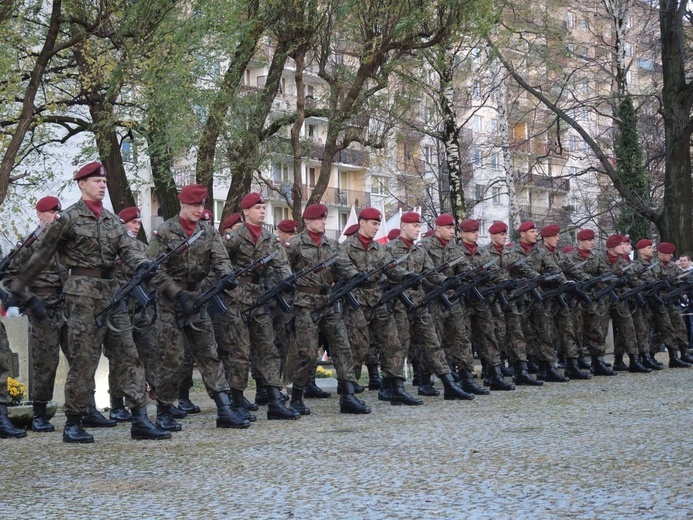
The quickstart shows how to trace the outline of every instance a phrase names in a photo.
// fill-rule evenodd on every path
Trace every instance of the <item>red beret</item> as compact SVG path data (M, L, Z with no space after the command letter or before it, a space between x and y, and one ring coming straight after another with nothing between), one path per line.
M424 238L426 238L434 234L435 233L435 229L430 229L424 234Z
M247 195L242 199L241 204L241 209L248 209L252 208L255 204L264 204L264 199L259 193L253 192Z
M652 241L648 239L641 239L635 244L636 249L642 249L644 248L652 245Z
M462 232L469 232L478 231L480 224L478 220L470 219L466 219L460 223L459 227Z
M242 221L241 216L239 213L234 213L225 219L222 225L222 230L228 229L232 228L235 224L239 223Z
M137 219L141 219L141 215L139 207L126 207L118 213L118 216L123 223L126 223L132 220Z
M327 216L328 212L327 206L320 204L313 204L306 207L303 213L303 219L316 219L321 218Z
M503 222L496 222L490 226L488 230L490 234L498 234L500 233L507 232L508 226Z
M211 221L212 219L212 213L209 209L205 209L202 214L201 219L205 221Z
M93 176L106 177L105 169L101 162L95 161L87 164L81 167L75 175L73 180L79 180L87 178Z
M358 231L359 227L359 225L358 224L354 224L350 226L344 231L344 235L346 236L350 236L354 234Z
M391 230L390 230L387 236L388 240L394 240L400 236L400 229L393 229Z
M401 219L401 223L421 223L421 219L419 214L415 212L406 212L402 214Z
M630 243L631 241L631 239L629 235L623 235L623 243Z
M359 220L363 219L364 220L374 220L381 221L382 217L380 211L375 208L370 207L362 209L358 216Z
M291 233L295 234L297 231L297 223L293 220L289 219L285 219L280 222L277 226L279 230L285 233Z
M42 198L37 202L36 207L37 212L43 212L53 210L61 210L61 204L58 198L51 196L47 196Z
M519 232L523 232L527 231L531 229L535 229L536 227L534 222L530 220L529 220L522 222L518 230Z
M564 247L562 251L567 254L568 253L572 252L575 248L574 246L566 246L568 247Z
M593 230L589 229L582 229L584 230L580 230L577 234L577 241L591 240L595 238L595 233Z
M675 251L675 246L673 243L665 242L660 242L657 247L659 253L660 252L666 254L673 254Z
M455 224L454 219L454 218L451 214L445 213L438 216L435 221L435 225L438 226L448 226L453 225Z
M199 184L192 184L183 187L178 195L178 198L181 203L190 204L202 204L206 202L207 196L207 189L203 186Z
M542 237L552 237L558 235L560 232L560 226L553 224L552 225L548 225L541 229L540 233Z
M607 248L613 248L623 243L623 237L619 234L615 234L608 237L605 244Z

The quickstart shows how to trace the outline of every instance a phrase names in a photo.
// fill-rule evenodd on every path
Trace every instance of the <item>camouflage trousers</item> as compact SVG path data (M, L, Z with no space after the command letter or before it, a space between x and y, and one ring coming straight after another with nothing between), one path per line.
M294 336L287 331L287 324L290 322L294 315L292 311L285 312L278 306L271 310L272 316L272 322L274 333L275 343L280 360L280 374L284 374L287 362L287 358Z
M132 334L139 358L144 367L145 375L145 379L150 388L155 390L161 367L161 355L156 340L156 312L151 307L145 317L138 313L131 319L133 325ZM125 396L121 388L117 385L121 376L117 372L116 367L111 366L109 369L109 392L112 398L121 398ZM110 358L110 352L105 355Z
M474 361L472 352L472 348L466 323L464 307L456 302L450 309L445 310L437 303L432 303L432 314L439 340L444 351L449 365L457 370L464 370L473 371L474 367Z
M651 309L646 307L646 312L643 316L650 326L650 330L654 329L659 336L662 342L666 343L667 349L671 352L677 352L688 348L687 333L683 319L679 312L671 306L659 306Z
M112 314L110 320L113 327L121 331L117 333L105 326L100 328L95 325L95 317L109 304L108 300L97 299L84 296L66 295L65 306L68 319L68 358L69 369L65 386L65 401L64 410L66 414L89 414L89 397L94 388L94 376L103 350L109 353L109 362L119 373L118 387L122 390L128 407L138 407L146 404L149 400L145 390L144 368L138 356L133 339L128 316L119 312Z
M605 332L602 326L602 314L605 310L596 302L588 304L580 304L578 307L581 326L577 326L576 330L577 334L582 333L582 344L591 356L603 356L605 353Z
M67 359L68 353L68 327L63 315L62 302L58 295L52 295L42 299L48 312L48 319L40 320L29 316L29 330L28 345L31 356L32 368L32 379L30 389L30 398L34 401L42 403L52 400L54 392L55 381L61 349Z
M185 349L180 371L180 379L178 385L179 391L189 391L194 386L193 377L193 373L195 360L192 348L186 336L185 339ZM220 352L219 355L221 357Z
M501 333L504 333L504 337L507 351L508 358L511 363L523 362L527 362L527 351L525 338L522 327L523 315L513 304L504 312L502 316L495 318L497 325L496 331L498 340Z
M360 369L367 359L372 339L380 346L380 363L383 374L387 377L404 379L404 365L405 353L398 336L397 328L394 318L384 305L368 311L371 319L367 319L363 307L355 309L345 305L344 318L352 351L355 368L355 372Z
M318 337L321 332L328 342L330 347L330 354L336 370L339 381L356 381L354 370L354 361L347 331L341 313L337 313L331 308L321 312L316 322L311 319L311 308L294 306L295 318L296 368L293 380L294 385L301 388L305 387L313 375L318 349Z
M553 322L555 326L556 335L560 343L560 350L566 359L577 359L579 356L579 349L570 308L564 308L554 301L547 303L551 308L550 312L553 314Z
M430 374L441 375L450 373L450 369L436 331L433 318L428 308L422 308L417 311L411 321L404 306L396 302L393 309L399 337L405 356L412 360L411 353L412 337L416 338L416 345L422 350L416 361L420 362L424 372Z
M484 302L477 302L467 306L467 322L468 328L471 332L471 337L478 341L480 349L480 356L489 366L498 366L500 363L500 353L499 344L496 337L494 321L493 315L488 304Z
M247 324L243 321L241 312L243 307L225 294L222 298L228 309L223 315L215 318L214 323L214 329L219 347L219 355L223 362L227 380L231 388L238 390L245 390L247 386L252 357L258 371L257 377L263 385L281 387L280 372L281 360L274 341L274 333L271 316L261 311L253 313L249 318Z
M556 357L551 335L552 323L552 317L542 303L534 303L526 307L525 320L525 336L528 340L528 354L537 356L539 360L551 363L555 363ZM528 338L532 338L530 342Z
M651 327L650 322L651 318L647 316L648 310L643 306L636 305L631 304L631 313L635 334L635 340L637 344L637 349L639 354L649 354L650 349L649 342L649 336ZM624 337L620 332L616 323L614 323L614 355L624 355L627 351Z
M213 399L217 394L229 391L229 386L224 376L224 366L219 358L212 321L209 317L197 315L191 318L191 324L185 326L181 329L177 326L176 315L178 311L177 304L173 306L162 303L159 307L159 312L156 324L156 339L161 351L162 361L160 375L157 385L157 399L166 405L171 405L179 396L179 381L185 354L186 340L190 346L208 394Z
M9 377L11 366L11 360L12 354L10 349L4 324L0 321L0 404L9 404L11 400L9 396L7 385L7 378Z
M606 338L610 318L613 323L613 327L614 337L619 334L624 345L623 350L629 354L638 354L638 339L637 339L631 311L627 302L622 301L612 302L609 308L609 312L605 314L602 320L602 329L603 337Z

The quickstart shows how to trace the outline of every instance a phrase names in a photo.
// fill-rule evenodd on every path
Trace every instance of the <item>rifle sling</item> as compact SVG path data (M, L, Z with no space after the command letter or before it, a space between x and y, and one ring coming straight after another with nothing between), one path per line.
M113 279L114 275L114 269L106 270L94 269L82 268L76 267L78 268L70 268L70 276L84 276L93 278L97 278L109 280Z
M257 285L260 284L260 279L259 275L255 275L251 276L241 276L237 278L238 282L242 283L251 284Z

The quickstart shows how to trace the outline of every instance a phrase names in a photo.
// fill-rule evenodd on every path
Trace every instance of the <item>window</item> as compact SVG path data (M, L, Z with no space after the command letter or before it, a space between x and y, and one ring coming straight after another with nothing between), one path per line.
M624 46L623 47L624 51L624 55L627 57L632 57L633 53L633 49L632 44L628 43L629 42L624 42Z
M491 196L493 204L498 205L501 203L500 191L500 187L493 187L492 190Z
M377 176L373 175L371 183L371 193L377 195L384 195L388 194L388 184L389 178L382 176Z
M475 115L473 119L473 128L475 132L479 133L483 131L483 124L482 117L477 115Z
M499 154L497 153L493 153L491 157L491 168L495 170L496 170L500 169Z
M225 202L226 201L220 200L215 200L214 203L214 217L215 221L221 221L221 216L222 218Z
M586 46L580 47L579 54L581 58L587 58L588 54L588 51Z
M645 70L652 71L654 70L654 63L652 60L646 59L640 58L642 59L638 59L637 64L638 64L638 68Z
M291 219L290 211L289 207L274 207L274 219L275 223L281 222L282 220Z
M478 202L479 201L483 199L485 195L485 186L482 184L476 184L475 187L475 198Z
M575 17L573 13L569 11L570 12L567 12L566 24L568 28L573 28L575 25Z
M316 175L316 168L312 167L308 168L308 184L311 189L315 187L316 183L317 176Z
M569 151L577 151L577 140L575 136L574 135L570 135L569 137L568 146Z
M306 85L304 91L305 89L304 94L306 99L314 99L314 86L312 85Z
M316 130L315 125L308 125L308 137L309 139L314 141L316 136Z
M434 146L429 145L427 145L423 147L423 151L426 162L430 164L433 164L436 157L435 150Z
M479 81L475 81L473 82L472 93L473 97L477 98L481 97L481 94Z
M626 81L628 85L632 85L633 83L633 78L632 71L630 70L628 70L626 74Z
M586 19L582 18L584 19L580 19L579 24L580 30L584 32L587 32L587 24Z
M513 136L515 140L527 140L527 130L526 123L522 122L518 122L520 123L515 124L513 128Z
M491 119L490 122L490 132L494 133L497 132L498 122L498 120L496 119Z
M478 149L474 149L473 153L474 165L478 167L481 166L482 162L481 157L481 151Z
M280 162L274 164L273 169L273 181L276 183L289 183L289 165L285 163L278 163Z
M122 140L121 149L121 153L123 161L128 162L132 161L133 154L132 153L132 142L128 139Z
M472 58L473 56L473 62L478 65L481 61L481 53L480 49L476 48L473 48L471 52Z

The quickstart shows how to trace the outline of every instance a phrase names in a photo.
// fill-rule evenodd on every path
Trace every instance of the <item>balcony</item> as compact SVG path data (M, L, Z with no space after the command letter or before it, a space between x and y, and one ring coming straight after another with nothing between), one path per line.
M368 167L370 163L369 157L369 153L365 151L352 149L347 149L337 152L334 156L333 161L335 165L344 165L349 166L355 169L360 169ZM268 140L268 151L274 153L286 155L293 155L290 139L285 138L275 137ZM303 157L322 162L325 151L325 145L309 141L303 141Z
M515 182L521 186L537 188L553 192L566 192L570 191L570 179L566 178L559 178L531 173L525 173L517 170L514 172Z
M324 204L338 206L343 206L347 207L353 205L357 208L367 207L371 205L371 194L365 191L341 189L332 187L328 187L323 194L320 202ZM285 202L287 199L275 190L278 190L290 200L292 200L292 183L272 182L272 189L262 182L259 187L261 192L266 199ZM302 184L302 201L306 202L312 194L314 187Z
M397 158L397 168L401 173L406 174L413 174L421 176L425 173L426 169L426 165L424 161L417 158L412 157L408 158Z
M554 207L536 206L520 205L520 216L521 220L533 220L538 229L550 224L557 224L564 230L571 225L570 211L561 207Z
M188 166L184 167L178 168L172 171L174 181L176 186L180 187L195 183L196 183L196 174L194 166Z

